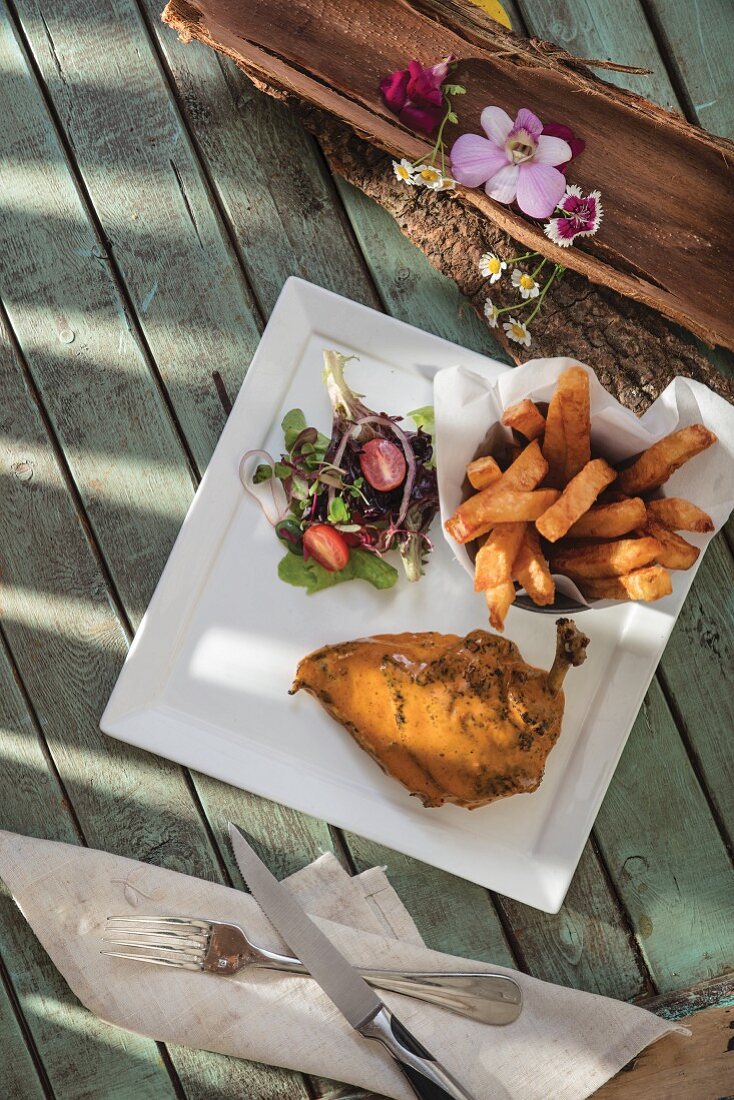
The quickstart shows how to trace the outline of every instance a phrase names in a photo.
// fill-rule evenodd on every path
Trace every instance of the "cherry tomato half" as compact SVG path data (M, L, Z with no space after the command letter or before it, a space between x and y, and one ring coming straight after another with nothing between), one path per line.
M319 564L328 571L335 572L342 570L348 562L350 554L349 547L342 533L329 524L315 524L307 529L303 538L304 558L312 557Z
M376 437L365 444L360 455L360 464L363 475L371 486L379 491L387 492L399 486L405 479L407 466L403 452L397 445L382 437Z

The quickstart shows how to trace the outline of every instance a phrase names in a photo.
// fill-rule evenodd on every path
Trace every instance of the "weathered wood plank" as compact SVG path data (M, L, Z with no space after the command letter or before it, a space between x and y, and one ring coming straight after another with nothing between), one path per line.
M667 53L688 96L690 109L695 120L706 129L724 136L731 136L734 132L734 73L732 69L731 58L734 51L734 22L731 5L727 0L694 0L683 5L676 0L648 0L647 7L655 23Z
M102 244L92 229L37 86L5 10L0 13L0 64L6 76L0 84L4 156L2 185L7 205L0 223L0 245L4 259L0 280L0 294L80 493L104 554L119 538L120 516L126 516L126 552L116 561L115 583L141 615L153 591L153 573L147 565L153 555L157 562L168 553L193 492L184 451L176 438L167 410L132 331ZM95 397L99 379L105 379L101 405ZM65 578L57 591L65 592Z
M637 997L649 988L647 979L630 944L627 924L610 889L593 845L589 842L585 849L563 906L557 915L550 915L498 895L498 903L511 927L513 936L522 952L528 970L536 976L552 982L626 1000Z
M595 833L613 880L629 914L641 949L660 991L669 991L710 979L725 971L734 956L734 928L730 919L734 906L734 882L730 862L657 681L653 681L596 821Z
M564 0L551 4L537 4L524 0L517 0L529 33L557 43L576 57L609 60L622 64L651 69L650 75L619 73L604 70L598 74L606 81L631 90L671 110L680 110L675 91L668 76L665 65L639 0L616 0L612 3L597 3L591 6L584 0Z
M684 1023L692 1032L691 1037L674 1034L666 1036L643 1051L626 1070L618 1074L593 1095L594 1100L693 1100L726 1100L731 1090L731 1041L734 1024L734 1010L730 1007L716 1007L707 1009L686 1018Z
M682 1020L686 1017L712 1007L734 1007L734 973L730 970L725 974L710 981L668 993L640 999L637 1003L667 1020Z
M229 59L215 57L209 50L190 50L160 21L160 0L142 0L149 28L167 67L183 118L195 139L243 261L244 268L262 311L269 314L287 276L296 274L372 307L378 303L362 260L335 197L332 184L315 143L284 106L258 93L240 70Z
M436 270L422 252L398 232L394 219L374 201L339 177L335 177L338 190L385 308L392 316L423 329L504 362L509 362L509 358L485 323L479 319L470 303L463 298L454 282Z
M388 878L412 916L427 945L434 949L512 967L516 962L486 890L480 887L347 831L345 838L357 872L376 865L385 866Z
M550 916L497 895L496 903L511 931L512 945L508 941L485 890L350 833L344 836L357 869L384 863L389 878L411 914L428 945L439 950L509 966L520 966L542 979L630 1000L645 990L645 981L627 939L628 933L602 876L596 855L587 848L563 908L558 916ZM456 913L461 912L461 921L457 922Z
M324 822L269 800L198 773L193 773L195 784L233 884L244 889L244 883L232 851L227 828L231 820L247 832L260 856L278 878L283 878L302 868L328 850L341 859L339 847L335 846L330 827Z
M46 1094L16 1015L8 992L0 976L0 1048L3 1054L3 1088L5 1096L13 1100L42 1100Z
M730 549L722 534L710 544L660 665L659 677L671 702L675 716L691 749L730 846L734 845L734 756L731 745L731 733L734 728L734 693L731 689L734 664L734 571Z
M181 769L165 761L103 737L97 724L126 652L126 638L62 478L38 414L29 400L18 362L14 361L7 333L3 332L6 369L3 378L4 405L0 409L4 507L1 557L4 621L7 637L57 767L89 843L206 878L222 881L216 857L208 842L197 808ZM262 1073L259 1067L234 1060L228 1078L233 1098L257 1087L264 1100L306 1096L301 1079L294 1075ZM188 1053L176 1067L188 1096L210 1096L209 1085L222 1077L219 1063L202 1052ZM50 1010L41 1013L46 1032L38 1041L46 1061L57 1059L57 1043L63 1044L63 1025ZM76 1013L75 1027L87 1027L87 1013ZM80 1073L94 1074L93 1060ZM32 813L23 828L32 831ZM44 996L43 986L32 995Z
M120 0L103 8L93 2L77 4L67 0L22 0L14 5L104 233L104 245L125 280L131 307L148 343L179 420L187 425L194 404L198 433L191 433L191 445L199 468L221 432L225 415L212 373L216 371L229 392L234 392L258 342L258 322L252 298L216 209L134 0Z
M191 498L192 486L184 456L143 360L128 333L120 300L115 298L114 280L106 269L78 263L66 229L94 242L32 81L25 80L23 89L32 99L16 112L32 122L25 135L17 124L12 131L18 148L33 148L42 170L35 183L42 199L74 214L59 218L54 239L56 254L40 236L35 224L16 225L12 240L17 253L25 248L25 264L17 264L10 294L12 309L80 492L130 619L138 622ZM53 650L54 675L70 677L55 646L80 626L79 652L70 654L94 680L95 691L87 693L86 740L81 759L64 761L64 773L75 764L87 784L94 773L105 810L91 832L99 846L154 858L159 863L178 850L179 829L169 826L164 840L145 845L145 827L154 832L154 822L142 815L136 830L113 818L114 768L124 768L134 791L147 789L146 765L157 771L155 759L103 739L96 726L125 652L125 638L112 612L107 616L118 647L113 658L104 639L95 639L93 629L74 619L74 585L47 568L35 569L29 560L27 577L19 585L26 597L36 588L52 592L61 612L50 630L24 621L21 644ZM161 781L171 790L157 805L165 810L177 793L181 803L179 828L188 841L174 857L180 869L218 878L217 860L206 841L196 807L180 771L162 763ZM225 1075L232 1097L251 1089L263 1098L302 1095L302 1079L234 1061ZM76 402L53 344L37 325L38 316L54 315L55 294L61 294L66 310L76 310L74 369L80 392ZM187 1052L177 1066L188 1096L207 1095L215 1086L222 1089L222 1062L204 1053ZM202 449L214 446L207 434L207 407L196 398ZM50 508L69 506L62 487L50 489L45 504ZM95 755L108 759L108 769L95 774ZM149 523L144 547L139 546L141 521ZM103 372L85 358L91 346ZM95 592L104 601L104 587L97 576ZM76 807L79 790L71 781L69 789ZM65 715L56 709L50 719L63 723ZM99 642L104 656L110 658L100 670ZM46 554L44 539L39 538L35 549ZM247 361L238 362L238 385ZM113 841L104 828L120 829ZM126 440L131 455L120 448L120 440ZM39 131L46 144L32 143ZM38 684L28 683L35 700ZM169 778L179 776L180 790ZM95 309L88 320L90 298ZM76 581L82 569L70 571ZM197 384L191 367L192 390ZM35 301L35 314L27 306Z
M102 1095L123 1098L138 1096L143 1100L157 1100L176 1095L154 1042L126 1034L101 1022L82 1008L28 926L4 887L0 882L0 920L3 961L56 1097L72 1100L95 1100ZM81 842L63 792L48 765L41 739L15 679L4 646L0 646L0 827L73 844ZM27 1092L18 1091L18 1097L31 1096L37 1076L34 1068L22 1079ZM2 454L0 462L4 477L10 476ZM4 1096L17 1095L3 1082Z

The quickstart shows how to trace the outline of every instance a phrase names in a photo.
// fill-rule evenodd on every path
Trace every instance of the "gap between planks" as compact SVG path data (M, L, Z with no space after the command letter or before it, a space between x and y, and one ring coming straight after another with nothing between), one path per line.
M46 1100L54 1100L54 1093L34 1039L26 1020L20 1003L1 955L0 956L0 985L5 991L9 1005L37 1075L39 1084Z

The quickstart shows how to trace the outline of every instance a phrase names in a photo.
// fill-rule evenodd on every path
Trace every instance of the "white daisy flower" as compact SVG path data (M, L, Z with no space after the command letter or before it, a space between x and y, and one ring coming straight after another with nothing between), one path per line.
M434 190L443 190L442 186L444 178L440 170L436 167L432 165L424 165L417 168L414 179L415 184Z
M485 253L480 257L479 264L480 273L490 280L490 284L493 284L500 279L503 271L507 268L507 264L503 261L494 253Z
M491 299L487 298L484 304L483 311L490 328L496 328L498 324L498 308L492 303Z
M510 317L508 322L504 323L502 326L509 340L516 342L527 347L531 346L531 335L525 324L512 317Z
M433 189L443 191L454 190L456 187L456 181L452 178L447 176L443 176L439 187Z
M539 285L532 276L521 272L516 268L512 273L512 285L519 290L522 298L525 299L536 298L539 294Z
M392 160L392 164L394 174L399 181L411 186L416 184L415 169L413 165L407 159L403 159L399 161Z

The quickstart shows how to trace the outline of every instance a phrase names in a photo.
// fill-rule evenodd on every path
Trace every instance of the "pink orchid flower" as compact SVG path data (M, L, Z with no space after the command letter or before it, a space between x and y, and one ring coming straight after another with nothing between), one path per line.
M520 109L514 122L504 110L496 106L489 106L483 110L480 121L486 137L473 134L462 135L455 142L450 153L453 178L471 188L484 184L487 196L507 205L516 199L521 210L532 218L543 218L551 214L564 193L566 184L565 175L556 167L572 159L572 151L568 142L559 137L543 134L543 124L528 108Z
M445 111L441 86L447 78L449 65L454 59L452 54L438 63L425 69L417 60L409 61L407 69L395 71L381 81L379 88L385 105L407 126L430 135L441 120Z

